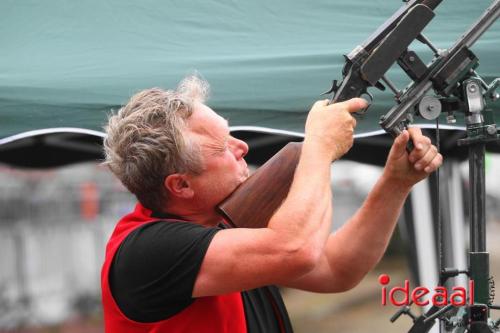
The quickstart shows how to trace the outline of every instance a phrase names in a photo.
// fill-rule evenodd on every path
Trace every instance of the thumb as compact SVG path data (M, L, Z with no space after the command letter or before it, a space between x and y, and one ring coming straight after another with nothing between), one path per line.
M405 129L394 141L389 154L389 159L399 159L405 155L407 153L406 148L408 142L410 138L409 132Z
M368 106L368 102L362 98L354 98L341 102L330 104L331 109L339 109L348 111L349 113L353 113L365 108Z

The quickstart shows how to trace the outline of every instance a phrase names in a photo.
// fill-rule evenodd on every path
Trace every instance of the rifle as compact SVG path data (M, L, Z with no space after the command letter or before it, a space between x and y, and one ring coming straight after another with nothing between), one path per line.
M415 38L419 36L421 32L434 16L433 9L443 0L412 0L404 5L379 27L362 45L357 47L345 57L346 61L342 72L344 77L341 84L337 86L337 80L333 81L332 87L325 94L334 93L331 102L335 103L364 95L371 96L366 88L374 86L382 90L386 88L379 82L383 75L402 55ZM289 190L300 155L301 143L293 143L286 146L271 159L263 165L245 182L236 189L231 195L218 205L218 212L231 224L236 227L249 227L254 228L265 227L275 211L281 204Z

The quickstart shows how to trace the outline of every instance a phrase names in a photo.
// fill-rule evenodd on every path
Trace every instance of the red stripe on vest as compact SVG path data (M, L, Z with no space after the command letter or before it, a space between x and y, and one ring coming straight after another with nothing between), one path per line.
M108 277L111 264L114 256L121 243L132 231L141 226L159 220L151 217L151 211L138 204L133 212L123 217L116 226L107 244L105 258L101 273L102 302L104 311L105 331L109 333L141 333L145 332L158 333L182 333L186 332L227 333L247 333L243 302L239 292L224 295L198 298L188 307L176 315L168 319L153 323L141 323L128 319L121 311L117 305L110 291Z

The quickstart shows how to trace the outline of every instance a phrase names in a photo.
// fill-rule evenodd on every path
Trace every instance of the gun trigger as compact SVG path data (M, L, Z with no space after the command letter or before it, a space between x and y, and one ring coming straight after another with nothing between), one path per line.
M332 84L331 88L327 91L324 92L320 95L327 95L333 93L335 94L338 89L339 88L337 84L337 80L333 80L332 83Z
M367 91L362 95L366 95L369 96L369 104L370 106L373 100L373 95Z
M375 85L376 88L382 91L385 91L386 87L379 81L377 81Z
M365 108L361 110L354 113L354 115L359 116L364 116L367 112L372 103L373 99L373 95L367 91L364 91L360 97L366 96L369 98L363 98L368 101L368 106Z

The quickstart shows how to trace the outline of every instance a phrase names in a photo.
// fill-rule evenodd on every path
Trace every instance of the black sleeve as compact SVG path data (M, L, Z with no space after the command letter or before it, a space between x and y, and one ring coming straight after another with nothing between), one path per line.
M166 319L181 311L193 302L192 292L196 278L208 247L213 237L220 229L216 227L208 228L193 223L178 221L160 221L146 224L129 234L115 254L109 273L110 289L116 302L124 314L130 319L140 322L153 322Z

